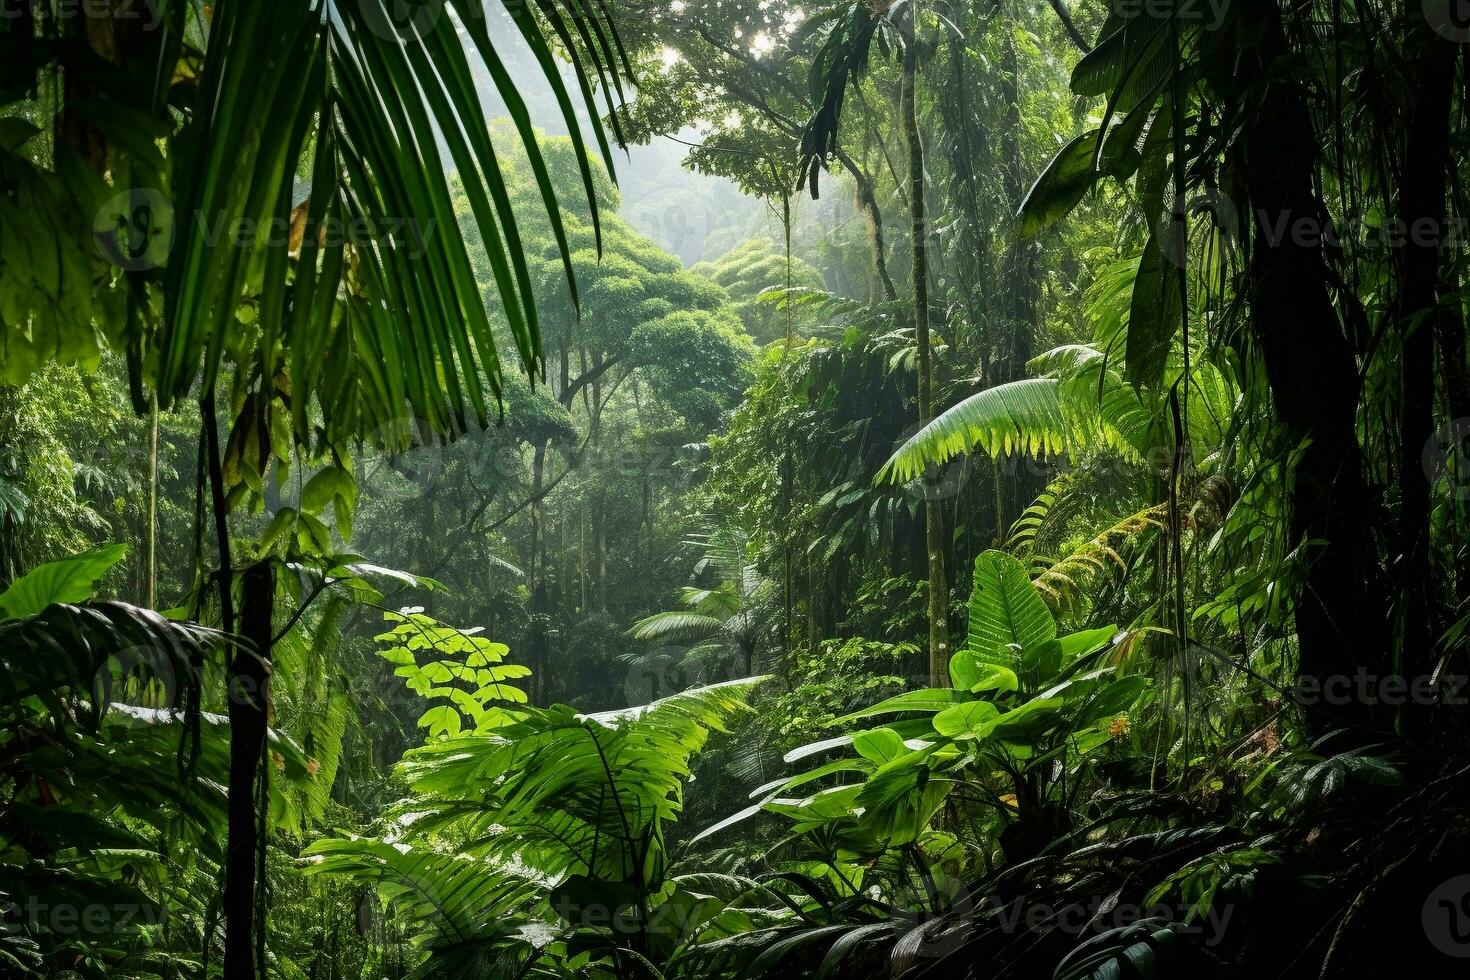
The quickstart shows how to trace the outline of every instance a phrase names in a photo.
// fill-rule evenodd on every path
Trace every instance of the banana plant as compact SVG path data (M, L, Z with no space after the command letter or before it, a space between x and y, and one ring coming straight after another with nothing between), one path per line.
M1082 771L1089 759L1129 731L1128 713L1150 687L1145 676L1124 676L1104 661L1118 630L1112 625L1059 637L1054 616L1016 557L990 550L976 559L966 644L950 659L951 686L908 691L837 721L858 727L878 718L895 719L879 727L867 727L792 750L785 761L794 762L847 750L816 768L761 786L751 794L761 802L706 831L707 835L763 810L788 818L797 834L827 833L836 844L837 859L851 861L921 844L945 803L987 803L1001 813L1000 845L1010 860L1024 860L1069 825L1068 806L1082 784Z

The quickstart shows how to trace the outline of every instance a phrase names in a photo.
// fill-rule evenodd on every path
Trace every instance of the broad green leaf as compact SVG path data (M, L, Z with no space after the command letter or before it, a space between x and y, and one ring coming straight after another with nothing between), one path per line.
M1065 701L1059 698L1037 698L1001 716L994 725L991 732L996 737L1009 739L1030 737L1059 721Z
M1171 225L1164 235L1152 234L1142 256L1134 284L1126 339L1125 370L1126 379L1137 388L1157 388L1162 385L1169 354L1182 320L1182 306L1177 267L1171 259L1168 243L1178 237ZM1177 261L1182 254L1182 247L1174 249L1172 256Z
M1002 716L1000 711L994 704L984 701L975 701L952 706L934 717L934 728L939 734L956 739L982 739L988 737Z
M853 736L852 745L855 751L864 758L879 765L889 762L907 752L902 738L890 728L880 728L858 733Z
M935 712L969 699L966 694L947 688L929 688L904 693L885 700L876 705L852 713L835 720L834 725L875 716L905 712Z
M960 650L951 657L950 674L953 686L957 689L978 693L993 691L1000 693L1015 691L1019 688L1019 681L1015 672L1007 667L982 661L970 650Z
M1089 655L1103 649L1116 635L1119 629L1114 625L1069 634L1059 639L1062 654L1065 662L1069 663L1079 657Z
M1021 235L1031 237L1052 226L1069 214L1098 180L1099 176L1094 167L1094 150L1097 144L1098 131L1094 130L1075 137L1056 155L1037 179L1020 206Z
M1017 650L1031 650L1056 637L1056 624L1048 607L1032 585L1024 567L1015 557L992 549L979 556L975 564L973 589L969 604L969 621L966 648L982 662L994 663L1014 670L1018 663Z
M79 603L91 598L97 581L126 556L127 548L125 544L115 544L40 566L13 582L0 597L0 621L26 618L36 615L55 603Z

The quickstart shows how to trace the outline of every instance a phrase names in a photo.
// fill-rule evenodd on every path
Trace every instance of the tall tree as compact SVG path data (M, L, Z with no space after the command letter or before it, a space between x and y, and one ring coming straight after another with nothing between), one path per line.
M930 308L924 151L917 116L918 65L921 49L919 30L921 22L918 6L911 0L906 40L903 53L900 109L909 165L909 194L917 381L918 427L924 428L933 418L933 357L930 327ZM929 667L931 687L945 687L949 682L948 586L945 565L946 546L942 505L935 499L925 499L925 541L928 575Z

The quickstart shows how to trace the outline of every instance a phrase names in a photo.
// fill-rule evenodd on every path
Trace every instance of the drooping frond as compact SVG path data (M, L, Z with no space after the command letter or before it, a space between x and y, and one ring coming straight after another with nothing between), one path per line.
M1022 453L1038 455L1064 452L1071 443L1059 396L1059 384L1054 378L1025 379L975 394L937 417L898 449L878 474L878 481L906 482L920 476L929 464L941 464L978 447L994 456Z
M719 631L723 625L723 619L693 611L672 611L654 614L636 623L630 634L637 640L690 640L701 639Z
M611 93L619 93L627 62L612 53L616 35L601 4L575 8L555 0L536 5L463 0L414 6L409 17L385 0L345 4L317 1L274 7L241 3L215 4L194 118L183 132L177 185L175 245L166 265L165 315L157 337L155 386L165 407L188 396L202 367L203 390L211 390L236 330L236 308L253 289L260 292L258 359L266 379L289 369L295 436L307 440L313 400L331 436L377 431L398 449L412 434L394 421L409 415L444 439L492 421L491 403L501 394L502 356L454 200L459 188L477 228L516 359L533 375L541 370L541 341L527 252L475 81L475 65L483 65L504 102L537 185L575 303L578 295L557 197L525 103L503 59L509 35L518 34L536 60L572 138L595 228L598 203L579 118L584 114L605 160L610 157L591 85L601 83L615 132L618 125ZM290 229L290 249L259 234L221 234L219 229ZM582 105L569 94L550 44L571 62ZM309 174L306 200L300 202L292 174Z
M641 707L584 716L565 706L520 709L518 719L489 734L466 735L431 743L407 755L401 769L418 795L413 804L415 832L449 831L470 851L521 862L552 880L570 873L611 881L626 880L636 855L682 808L682 783L690 775L692 755L702 749L711 731L724 731L730 717L743 710L758 677L688 691Z
M534 882L504 866L480 858L400 846L380 839L353 837L323 839L310 847L307 867L310 872L340 875L374 886L383 899L396 905L413 922L430 931L430 949L473 941L483 944L511 937L516 930L506 922L510 913L525 903L535 892Z

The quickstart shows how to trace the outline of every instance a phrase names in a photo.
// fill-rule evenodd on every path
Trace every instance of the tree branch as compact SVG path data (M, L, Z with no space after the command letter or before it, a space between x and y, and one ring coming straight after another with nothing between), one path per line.
M1048 0L1049 4L1057 15L1065 31L1074 44L1085 54L1091 53L1093 47L1086 40L1075 25L1065 4L1064 0Z

